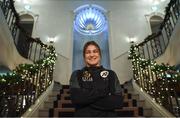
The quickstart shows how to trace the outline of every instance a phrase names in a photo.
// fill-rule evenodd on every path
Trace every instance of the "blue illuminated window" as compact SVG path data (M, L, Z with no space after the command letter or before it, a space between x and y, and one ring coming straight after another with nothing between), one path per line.
M89 35L101 33L103 31L107 28L107 21L103 11L97 7L91 5L90 7L88 4L88 6L81 8L79 8L76 12L74 23L74 26L77 31L83 34L87 34Z

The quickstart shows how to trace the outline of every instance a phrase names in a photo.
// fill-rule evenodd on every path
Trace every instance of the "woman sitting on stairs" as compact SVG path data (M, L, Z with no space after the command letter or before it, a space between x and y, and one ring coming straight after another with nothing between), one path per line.
M116 74L114 71L103 68L104 67L100 65L101 57L101 52L100 48L96 42L92 41L85 43L85 45L83 51L83 55L86 66L80 70L77 70L72 73L70 81L70 91L72 103L75 105L76 111L74 115L74 116L78 117L82 116L83 117L116 117L117 115L115 111L114 112L115 108L121 108L123 103L123 99L120 84Z

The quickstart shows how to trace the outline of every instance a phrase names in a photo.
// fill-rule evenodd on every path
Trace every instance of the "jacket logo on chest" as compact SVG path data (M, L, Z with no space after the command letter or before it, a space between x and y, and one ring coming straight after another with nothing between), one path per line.
M106 78L109 74L109 72L107 71L103 71L100 73L101 77Z
M84 71L83 73L82 80L85 81L93 81L93 78L92 78L90 73L88 71Z

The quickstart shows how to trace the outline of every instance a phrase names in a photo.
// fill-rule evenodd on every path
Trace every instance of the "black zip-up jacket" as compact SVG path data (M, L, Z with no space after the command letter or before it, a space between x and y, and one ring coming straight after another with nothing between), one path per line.
M83 112L79 112L78 115L81 116L81 113L84 114L85 117L87 111L87 114L92 111L97 111L99 115L99 112L106 113L109 111L114 111L115 108L118 108L122 106L123 100L121 91L121 87L118 79L117 76L114 71L105 69L101 66L99 67L85 67L81 70L77 70L72 73L70 81L70 91L72 103L75 105L76 109L76 111L81 111ZM97 116L94 114L90 113L92 114L89 116Z

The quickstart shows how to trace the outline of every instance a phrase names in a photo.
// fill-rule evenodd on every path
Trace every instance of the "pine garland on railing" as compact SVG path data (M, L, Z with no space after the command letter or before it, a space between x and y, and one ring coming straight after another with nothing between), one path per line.
M55 49L52 45L48 46L42 43L40 39L36 38L32 38L31 35L26 32L26 30L21 27L19 23L20 21L19 16L15 9L13 0L3 0L3 4L0 4L4 14L4 16L8 24L10 30L14 39L15 40L19 31L25 36L23 45L19 45L15 41L15 45L20 47L21 52L19 52L22 56L29 59L33 61L33 64L22 64L18 65L15 69L8 73L2 74L0 74L0 104L1 102L0 109L0 117L19 117L28 110L28 108L36 102L36 101L43 92L47 90L47 89L51 84L53 80L53 73L55 62L57 55L55 51ZM22 49L26 48L30 48L27 50L21 50L22 47Z
M44 68L50 66L50 67L54 67L55 62L57 55L55 51L55 48L54 47L50 45L51 46L45 46L44 48L47 50L48 54L44 59L38 61L33 64L21 64L16 67L16 69L15 69L11 72L1 75L0 76L0 84L7 84L5 85L16 83L23 81L23 79L24 79L29 75L33 75L37 72L38 72L40 68ZM50 69L53 70L53 68ZM51 66L52 65L54 66Z
M160 65L156 63L156 62L149 59L147 60L140 57L140 54L136 53L138 52L137 50L137 48L138 50L137 45L132 45L130 49L128 59L132 60L132 62L135 62L135 60L137 64L138 63L141 68L144 69L150 66L151 67L153 72L159 73L167 71L169 71L173 72L172 76L173 74L172 78L175 78L180 80L180 74L179 70L176 70L175 66L171 66L167 64L166 66L163 62L161 65Z
M132 60L132 62L133 76L136 84L140 87L142 91L144 91L152 97L152 100L156 101L158 104L163 106L175 116L180 116L180 103L179 99L180 95L180 73L178 67L162 63L163 64L158 64L153 60L162 54L164 53L168 44L173 31L179 18L180 13L179 11L180 1L178 0L171 0L166 9L166 14L158 32L153 34L149 36L142 42L137 45L132 45L129 52L129 56L128 59Z
M1 75L0 76L0 84L4 84L9 85L7 84L12 84L22 81L21 78L21 76L20 75L16 73L16 71L11 72L13 73L8 73Z

